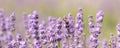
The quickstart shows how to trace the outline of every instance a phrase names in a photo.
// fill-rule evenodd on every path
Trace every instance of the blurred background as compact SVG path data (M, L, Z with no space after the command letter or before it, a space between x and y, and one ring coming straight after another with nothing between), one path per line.
M120 0L0 0L0 8L3 8L4 9L4 13L5 17L7 17L13 12L15 12L17 20L16 23L16 29L17 27L16 32L18 32L23 33L24 31L23 21L25 21L22 18L22 13L25 12L28 14L32 12L33 10L37 10L39 14L39 21L42 22L40 21L45 20L47 21L48 16L52 16L58 18L58 17L62 17L66 15L66 17L68 13L70 13L75 17L76 17L77 9L79 8L83 8L84 17L85 27L84 33L85 31L88 36L89 34L88 29L87 25L88 27L87 19L88 21L88 16L91 15L93 15L95 19L96 14L99 10L103 10L105 15L104 16L103 27L103 31L100 37L109 39L110 37L110 33L112 33L116 35L117 31L116 30L116 26L119 22L120 24L120 18L119 20L120 14L120 8L119 3L120 5Z

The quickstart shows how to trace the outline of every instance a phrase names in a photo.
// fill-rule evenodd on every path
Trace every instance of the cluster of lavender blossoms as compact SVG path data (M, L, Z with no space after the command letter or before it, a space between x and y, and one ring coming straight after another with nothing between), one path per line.
M39 23L39 16L37 11L35 10L31 13L27 15L28 14L24 13L22 15L24 22L23 20L24 24L25 32L22 33L25 33L25 36L16 31L17 27L16 29L15 26L16 16L14 12L8 17L5 18L3 9L0 9L0 48L100 48L98 47L105 48L120 48L120 24L117 25L117 31L118 35L117 37L112 34L110 35L111 39L110 41L104 40L102 44L101 45L100 47L100 42L101 42L98 37L99 37L99 36L102 32L102 25L104 14L104 12L103 11L99 11L96 15L96 19L94 22L93 16L89 16L88 19L88 26L89 30L88 28L90 34L87 38L86 35L84 31L85 27L84 18L83 20L84 15L83 13L83 9L79 8L75 18L73 17L71 13L70 13L66 16L62 17L64 18L58 17L60 18L55 18L50 16L46 22L44 21L41 22L43 23Z

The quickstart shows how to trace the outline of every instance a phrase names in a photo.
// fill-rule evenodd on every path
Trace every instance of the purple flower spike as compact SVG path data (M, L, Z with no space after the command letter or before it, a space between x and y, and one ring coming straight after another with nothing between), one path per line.
M110 36L111 40L110 41L110 47L115 48L117 47L116 37L112 34Z
M62 38L62 22L61 18L58 18L56 25L56 28L57 36L56 36L58 41L60 41Z
M118 24L117 27L117 32L118 38L117 36L118 39L117 48L120 48L120 24Z
M75 33L79 32L77 33L79 34L83 32L84 25L83 18L83 16L82 9L80 8L79 7L78 12L76 18L76 22L75 26L76 30Z
M2 32L6 31L5 30L5 19L3 13L4 15L3 10L4 9L0 9L0 33L2 36Z
M14 32L15 30L15 22L16 18L15 17L15 13L13 12L9 17L10 23L9 21L10 25L10 31Z
M39 30L41 42L42 44L46 44L47 42L47 33L46 28L46 24L43 20L42 22L43 23L39 25Z
M28 29L28 18L26 13L24 12L22 15L24 21L24 25L26 30Z
M88 18L89 18L88 22L89 28L90 33L94 32L94 28L95 26L94 25L93 16L89 16Z
M100 23L103 22L104 12L103 11L99 11L96 15L96 23Z
M108 44L106 40L104 42L103 40L102 48L108 48Z
M29 25L29 30L32 30L30 31L31 33L33 38L35 39L39 39L38 36L38 15L37 11L33 11L31 15L29 15L29 23L28 27Z
M26 31L21 33L26 33L25 36L21 34L17 33L19 32L14 33L16 28L15 29L15 25L16 17L14 11L8 18L4 18L3 10L1 8L0 11L0 48L32 48L30 47L35 48L97 48L99 47L99 44L103 46L100 46L102 48L109 48L107 47L114 48L120 48L120 24L117 25L117 40L116 37L112 35L114 34L111 35L110 46L106 40L102 43L104 44L100 44L101 40L98 39L100 39L99 37L102 32L102 25L104 14L104 12L103 11L99 11L96 15L96 19L94 23L94 19L93 16L89 16L88 19L88 26L90 34L90 36L86 36L85 32L84 31L85 27L84 20L83 9L81 8L79 8L75 18L74 20L74 16L70 13L68 15L61 19L61 17L57 18L51 17L51 16L49 17L47 22L43 21L41 22L43 23L39 24L39 16L37 11L36 10L32 11L33 12L28 15L25 13L22 14L24 22L23 21L24 25L24 26ZM88 38L86 42L86 37Z
M69 25L70 33L74 33L74 29L75 31L74 26L74 19L71 13L69 13L68 16Z
M76 18L77 16L77 20L82 20L83 22L83 9L81 8L79 8L78 11Z
M16 38L19 42L23 40L23 39L21 34L18 34L17 33Z

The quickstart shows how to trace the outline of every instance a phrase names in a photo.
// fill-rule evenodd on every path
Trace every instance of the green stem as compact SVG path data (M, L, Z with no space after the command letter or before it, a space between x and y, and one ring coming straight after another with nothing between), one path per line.
M58 48L62 48L61 44L62 45L60 42L61 41L58 41Z

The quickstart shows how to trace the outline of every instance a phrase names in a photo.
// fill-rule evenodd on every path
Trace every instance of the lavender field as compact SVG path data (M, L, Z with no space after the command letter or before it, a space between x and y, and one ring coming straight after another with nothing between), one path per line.
M120 3L120 1L118 0L113 1L111 0L97 0L99 1L93 0L75 0L77 1L71 0L31 0L0 0L0 48L120 48L120 20L119 18L120 6L118 6Z

